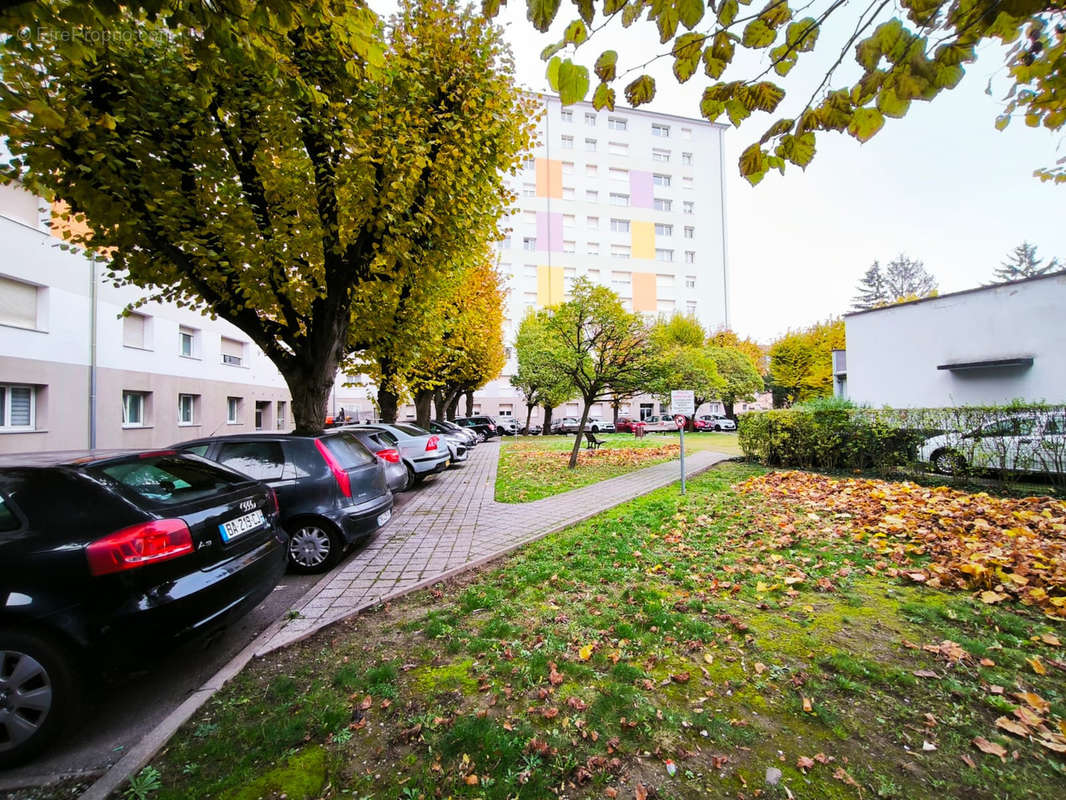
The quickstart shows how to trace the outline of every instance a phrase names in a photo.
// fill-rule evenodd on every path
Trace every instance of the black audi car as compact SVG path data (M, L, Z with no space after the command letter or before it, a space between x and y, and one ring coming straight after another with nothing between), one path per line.
M80 682L106 670L136 666L148 657L189 639L211 634L254 607L272 591L285 570L287 537L279 528L275 493L260 482L200 458L181 455L171 450L106 456L38 455L0 458L0 769L29 759L65 727L78 704Z
M194 453L260 480L276 491L280 508L281 525L289 534L289 568L294 572L311 573L325 571L337 563L348 546L368 537L384 525L392 516L393 496L388 486L384 465L354 436L344 429L332 429L316 435L276 433L252 433L193 440L174 445L181 452Z

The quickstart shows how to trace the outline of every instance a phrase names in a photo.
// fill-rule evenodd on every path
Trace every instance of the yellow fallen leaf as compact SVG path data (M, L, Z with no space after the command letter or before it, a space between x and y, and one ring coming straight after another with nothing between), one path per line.
M1001 715L995 722L996 727L1005 730L1018 736L1025 737L1029 734L1029 729L1024 725L1018 722L1011 720L1007 717Z
M812 700L807 697L802 697L802 703L803 711L809 713L813 713L813 707Z
M998 744L990 741L982 737L976 737L972 742L978 749L987 754L994 755L1000 757L1003 762L1006 762L1007 749Z
M767 669L766 665L760 662L756 662L754 665L754 668L757 675L761 675Z
M756 592L761 594L767 592L769 588L767 584L762 581L758 581L756 588Z
M1061 646L1061 641L1054 635L1050 633L1041 633L1040 639L1046 644L1053 646Z
M714 658L713 654L709 653L704 653L703 660L708 664L714 664Z
M1047 674L1046 668L1042 663L1038 655L1033 657L1025 659L1036 674L1043 675Z
M580 648L579 653L579 657L582 661L586 661L590 659L593 652L593 645L587 644Z
M1033 709L1040 714L1045 714L1049 712L1050 708L1050 703L1040 696L1032 692L1023 692L1013 695L1027 704Z
M987 591L987 590L980 593L980 600L986 604L993 604L998 603L1008 598L1008 595L992 591Z

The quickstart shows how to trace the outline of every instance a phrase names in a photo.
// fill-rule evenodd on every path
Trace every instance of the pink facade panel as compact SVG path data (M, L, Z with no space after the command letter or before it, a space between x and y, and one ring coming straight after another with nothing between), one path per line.
M653 207L653 176L651 172L638 170L630 170L630 203L633 207L649 209Z
M537 249L555 252L561 252L563 247L562 213L541 212L537 211Z

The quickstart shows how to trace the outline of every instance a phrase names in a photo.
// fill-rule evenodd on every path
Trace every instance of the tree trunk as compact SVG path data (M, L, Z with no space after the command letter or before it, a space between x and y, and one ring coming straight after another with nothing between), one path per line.
M445 418L446 406L445 393L439 389L433 392L433 419L438 422L443 422Z
M722 401L725 416L731 419L735 420L734 411L735 402L732 400L728 401L724 399Z
M454 421L458 415L457 412L460 399L459 393L455 393L447 404L446 416L449 421Z
M530 426L531 418L532 411L535 406L535 403L527 403L527 419L525 429L526 434L528 435Z
M421 390L415 394L414 400L416 415L416 425L424 429L428 429L431 417L431 405L434 393L430 390Z
M468 417L473 416L473 391L468 391L465 393L466 407L465 416Z
M584 401L584 406L581 417L578 430L575 437L575 442L571 452L568 468L572 469L576 468L586 423L588 418L591 402L587 397Z
M386 388L379 388L377 394L379 411L382 421L389 423L396 423L399 396Z
M542 431L542 435L550 435L552 418L552 408L548 403L543 406L545 412L545 416Z
M319 433L324 429L328 408L330 394L334 386L339 359L336 353L326 353L293 360L291 367L283 370L278 366L287 384L291 397L291 408L294 425L294 433L302 435L311 435Z
M611 405L613 412L613 417L612 421L617 429L618 420L620 409L621 402L618 400L614 400L616 401L612 401Z

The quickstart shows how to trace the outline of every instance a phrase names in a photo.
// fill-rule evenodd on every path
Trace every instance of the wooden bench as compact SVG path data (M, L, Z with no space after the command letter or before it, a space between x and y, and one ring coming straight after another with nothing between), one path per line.
M585 431L584 433L587 443L585 448L594 450L604 443L605 440L598 439L595 434L589 431Z

